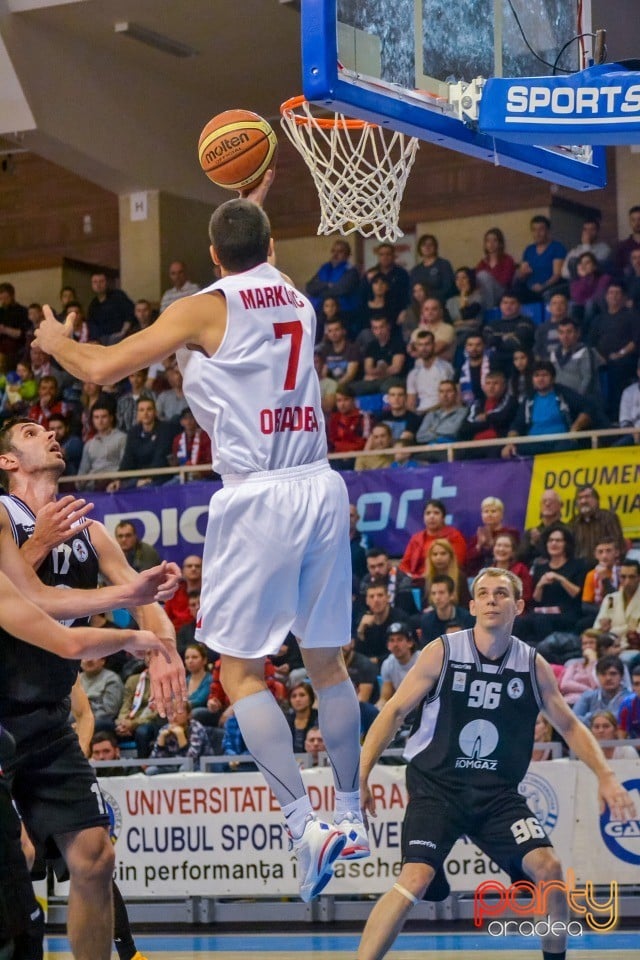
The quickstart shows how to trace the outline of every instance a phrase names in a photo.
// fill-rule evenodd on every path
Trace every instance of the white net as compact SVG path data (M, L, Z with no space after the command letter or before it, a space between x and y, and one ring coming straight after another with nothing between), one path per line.
M377 125L335 114L330 119L314 117L305 99L298 97L282 105L281 112L283 129L310 169L319 196L321 212L318 234L340 233L344 235L357 231L365 237L374 236L381 241L393 242L403 234L398 225L401 199L418 147L418 140L396 131L385 130Z

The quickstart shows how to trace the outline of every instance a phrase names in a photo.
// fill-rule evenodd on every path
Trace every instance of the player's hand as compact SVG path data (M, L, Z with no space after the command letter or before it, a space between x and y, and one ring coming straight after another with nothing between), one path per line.
M249 191L239 191L240 196L253 202L262 207L268 192L275 178L275 172L272 168L267 170L264 176L258 185Z
M46 354L53 354L56 346L62 338L72 338L75 318L75 313L70 313L62 324L58 321L49 305L45 304L43 307L44 318L36 329L33 342L43 350Z
M599 779L599 790L600 810L602 814L605 804L609 807L612 820L621 821L627 821L636 817L637 813L632 797L624 787L616 779L612 772L609 772Z
M364 780L360 780L360 799L361 809L365 826L368 830L368 817L376 818L377 816L375 801L369 787L368 781Z
M93 510L94 504L83 499L78 499L70 494L58 500L48 503L37 512L34 530L31 540L43 548L47 553L71 537L80 527L89 525L93 522L86 517Z
M177 651L173 641L165 640L166 647L162 654L158 652L151 652L148 668L151 687L151 698L158 713L172 722L177 708L183 707L187 697L186 677L184 665ZM165 655L168 650L169 656Z
M172 641L159 637L151 631L145 630L123 630L118 632L122 638L122 648L141 660L150 652L152 657L155 650L160 658L168 663L172 663L172 651L175 651L175 646ZM117 632L108 630L110 636Z
M140 573L137 579L131 586L133 592L129 602L135 606L148 604L154 602L165 602L173 597L178 587L181 577L180 568L174 563L164 561L158 565Z

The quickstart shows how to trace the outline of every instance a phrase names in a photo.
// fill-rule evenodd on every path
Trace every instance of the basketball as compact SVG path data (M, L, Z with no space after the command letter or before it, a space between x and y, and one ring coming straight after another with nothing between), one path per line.
M273 162L277 147L276 135L268 122L257 114L246 110L234 109L225 111L212 118L203 129L198 142L198 155L200 164L207 177L217 185L227 189L243 191L257 185Z

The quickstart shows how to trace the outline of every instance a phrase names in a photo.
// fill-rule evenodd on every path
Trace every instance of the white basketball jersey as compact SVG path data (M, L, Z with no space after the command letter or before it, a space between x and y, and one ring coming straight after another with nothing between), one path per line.
M315 314L309 301L283 279L279 271L266 263L248 271L223 278L195 296L220 290L227 300L227 328L215 356L208 357L199 351L182 348L177 354L186 400L197 421L211 438L214 470L223 475L269 471L311 463L326 457L327 445L318 378L314 366Z

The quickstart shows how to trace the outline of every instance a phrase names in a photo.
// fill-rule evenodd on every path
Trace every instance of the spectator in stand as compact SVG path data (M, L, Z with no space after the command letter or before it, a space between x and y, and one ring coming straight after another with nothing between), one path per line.
M393 438L391 428L385 423L380 423L373 426L363 448L363 452L389 450L393 445ZM393 454L380 452L376 455L363 456L362 454L355 458L354 471L363 471L388 468L393 460Z
M428 286L422 283L413 283L412 288L412 298L410 304L402 311L398 317L397 324L401 330L404 342L408 343L414 330L418 327L422 305L430 294Z
M360 593L365 599L368 587L373 583L386 585L387 592L390 604L404 611L406 615L413 616L418 608L413 595L413 584L411 578L400 570L390 559L388 552L383 548L373 547L368 550L366 555L367 573L360 581Z
M62 322L65 322L70 316L72 324L72 336L75 341L85 343L89 341L90 337L88 325L83 306L77 301L71 301L66 307Z
M560 691L569 705L573 706L578 700L584 691L596 689L598 685L594 668L597 660L596 640L600 635L600 631L590 628L583 631L580 638L581 642L582 654L580 658L571 659L565 663L565 670L558 683Z
M412 469L421 466L420 462L412 457L412 455L407 448L415 445L415 441L407 438L400 438L394 441L393 450L394 448L394 459L390 465L391 469Z
M570 317L568 297L562 293L556 293L551 297L547 306L547 318L535 328L534 352L536 359L548 359L552 349L559 345L559 324Z
M330 452L343 453L364 450L369 429L368 417L357 408L353 392L349 385L338 387L335 394L336 408L329 416L328 423L328 440ZM348 470L353 469L355 462L354 458L333 460L331 465L338 470Z
M569 389L555 384L555 368L550 361L536 361L533 367L533 394L521 402L508 435L509 437L528 436L542 436L550 434L573 433L588 429L592 423L591 407L587 400ZM530 455L574 449L574 442L561 440L526 445L523 449L524 455ZM517 455L517 447L515 443L507 443L502 450L502 457L507 459Z
M150 704L151 690L148 672L145 668L142 672L130 675L125 682L123 701L115 723L115 733L122 740L135 740L137 756L141 758L148 757L158 733L164 722Z
M595 257L598 266L601 271L607 270L610 264L612 251L609 245L599 239L600 221L593 218L583 220L580 243L569 250L562 267L562 277L567 280L574 280L578 275L578 263L582 254L589 253Z
M407 378L407 407L421 415L432 409L438 404L439 396L438 392L440 383L444 380L449 380L453 378L453 368L449 362L436 356L435 339L432 332L424 329L420 329L415 332L412 339L415 355L415 363Z
M512 359L513 367L513 371L509 379L509 391L518 403L525 401L528 396L533 393L533 374L534 358L532 353L518 349L514 351Z
M90 340L99 342L104 345L114 344L122 340L133 330L135 318L134 313L134 304L126 294L121 290L109 287L106 274L101 271L95 271L91 277L91 285L94 296L90 302L87 311L87 322Z
M306 292L314 307L318 316L325 297L337 297L340 305L340 312L345 321L347 328L354 332L359 328L358 319L360 278L357 269L349 263L351 248L347 241L340 238L333 241L330 254L330 260L323 264L315 275L309 281L306 286Z
M194 717L206 726L210 727L219 725L224 727L231 716L232 712L229 698L220 680L221 670L221 662L219 658L213 663L210 689L205 712L204 708L197 708ZM281 704L286 695L286 688L276 678L276 671L271 659L266 657L264 667L264 679L268 688Z
M637 366L637 377L636 382L626 387L621 396L619 414L619 425L622 427L631 428L633 432L626 436L624 436L617 441L618 444L625 444L640 443L640 357Z
M338 297L332 296L325 296L323 300L317 320L316 335L316 345L320 344L324 339L327 325L334 320L340 320L346 326L345 321L340 310L340 302Z
M122 704L124 689L122 681L118 675L105 667L106 658L86 658L81 660L80 683L89 700L94 719L94 730L115 730L115 722Z
M570 282L571 313L574 318L588 329L596 315L603 311L605 293L611 281L611 275L603 273L596 258L593 253L585 252L579 257L576 268L577 274Z
M331 378L340 387L344 387L356 379L361 365L361 354L357 346L347 339L347 331L343 320L339 317L334 317L326 322L324 340L318 349L322 362L322 376Z
M635 660L640 650L640 637L638 630L640 623L640 561L627 557L621 561L619 577L621 588L609 594L603 600L594 624L595 628L615 635L621 640L622 657L626 662Z
M598 371L600 359L594 350L581 341L581 329L577 322L570 318L565 318L558 326L559 343L550 349L549 358L556 371L556 383L566 387L583 396L588 396L591 400L594 412L599 414L596 422L602 421L602 426L608 425L602 406Z
M506 376L502 370L492 370L487 373L484 382L484 396L472 402L459 435L461 440L485 440L505 437L517 411L517 401L508 390ZM488 457L495 457L497 452L496 447L488 447L481 451L473 451L472 456L478 456L483 453Z
M495 226L485 232L483 243L483 258L477 265L475 269L479 286L484 290L487 307L495 307L499 302L501 296L510 288L514 278L516 267L514 259L505 252L505 240L503 232Z
M357 527L360 517L356 504L349 504L349 535L351 558L352 575L359 579L367 573L366 556L366 552L362 540L362 535Z
M27 308L15 300L15 287L10 282L1 282L0 287L0 363L5 370L14 369L17 360L25 348L28 334L31 328Z
M615 262L616 270L618 275L623 275L625 270L629 267L631 260L631 253L636 250L640 250L640 205L634 205L629 210L629 221L631 232L628 238L618 244L615 255Z
M290 689L288 694L289 712L287 717L292 734L294 753L304 753L304 743L309 730L318 726L318 710L314 707L315 693L310 683L302 681L296 684Z
M554 489L548 489L543 492L540 501L540 521L537 526L527 529L522 538L516 554L517 559L531 567L547 555L544 547L544 533L554 524L560 523L562 518L562 499Z
M120 748L116 734L109 730L102 730L91 736L89 760L96 762L114 762L114 767L100 767L95 771L100 778L109 777L125 776L131 772L131 768L128 769L115 764L121 757Z
M613 281L605 292L606 310L595 318L590 331L589 342L598 352L606 364L608 412L614 420L618 413L621 395L625 387L633 381L638 360L638 342L640 338L640 315L627 307L622 284Z
M141 298L134 303L135 330L141 330L150 327L157 318L158 312L153 310L150 302L147 299Z
M204 726L198 721L192 718L192 706L188 701L183 704L176 705L173 718L160 729L150 755L150 759L179 757L192 759L197 770L199 757L207 754L209 747L209 740ZM180 771L181 766L173 767L168 766L156 767L147 767L145 773L150 775Z
M384 394L391 383L403 373L406 360L404 344L399 333L392 329L389 319L385 317L380 317L371 320L371 328L374 338L365 350L364 359L364 379L351 384L356 395Z
M587 572L582 593L582 613L593 621L597 615L604 598L618 589L620 585L619 577L620 571L620 553L615 539L608 537L597 542L594 552L596 566Z
M43 426L47 431L49 428L50 418L55 414L63 416L70 412L69 405L60 399L58 395L58 383L53 375L42 376L38 384L38 399L36 403L32 404L27 413L28 418Z
M386 583L383 581L379 583L372 581L367 588L366 595L367 612L361 618L356 629L356 651L366 656L375 663L380 664L388 654L386 643L388 627L394 622L402 621L403 611L391 605Z
M376 705L379 710L389 701L409 671L417 661L419 654L416 648L416 643L413 631L407 623L401 622L394 622L387 628L387 645L388 655L383 662L380 669L382 684L379 700Z
M459 400L457 384L452 380L442 380L438 388L439 401L437 406L425 414L418 429L415 442L420 445L425 444L434 445L452 442L456 440L469 411ZM419 455L428 459L430 455Z
M192 413L188 408L184 406L179 419L181 430L173 438L169 462L173 465L182 467L211 464L212 459L211 442L207 433L199 427ZM186 480L201 480L210 479L214 474L206 472L195 471L186 474ZM175 477L178 482L179 477Z
M553 726L546 718L543 713L539 713L534 726L534 746L531 758L532 762L538 762L551 760L553 755L548 745L553 740Z
M522 598L525 603L525 612L531 608L533 596L533 585L531 575L527 566L516 559L516 553L518 542L518 537L505 529L501 532L496 533L493 544L492 557L485 565L510 571L520 578L522 585ZM517 634L517 629L513 632Z
M375 249L378 259L377 264L366 272L362 285L362 302L366 303L372 298L371 278L380 272L388 280L389 288L387 296L388 310L388 318L394 326L401 311L409 304L411 295L411 283L408 272L396 262L396 252L393 243L382 242Z
M436 298L429 296L422 305L419 325L412 335L409 344L408 351L413 354L413 346L417 335L420 330L427 330L433 334L435 342L435 352L437 356L451 363L454 357L456 345L455 332L453 325L445 320L443 304Z
M177 422L179 421L186 406L186 402L182 387L183 378L179 368L176 366L169 368L166 372L167 379L170 385L169 389L161 392L156 399L156 407L157 415L160 420Z
M121 520L116 526L114 535L130 566L139 573L161 563L161 558L156 550L149 544L139 538L136 528L133 522L129 520Z
M458 381L462 402L469 406L477 400L484 400L484 382L487 375L491 371L494 351L485 348L484 339L480 333L472 333L466 337L463 357L457 368Z
M126 433L135 425L137 418L137 401L142 398L155 400L153 392L145 386L149 371L145 368L130 374L127 379L131 390L118 398L116 416L118 429Z
M62 414L52 413L49 418L49 430L53 431L55 438L61 449L65 462L65 468L63 476L75 476L79 471L79 467L83 451L83 445L80 437L75 434L71 433L69 418Z
M4 393L0 402L0 418L5 419L27 415L27 411L38 395L38 385L35 379L29 361L23 360L16 363L16 370L12 373L7 374L5 381Z
M624 683L624 668L621 659L614 654L601 657L596 663L595 667L597 682L596 688L591 690L585 690L573 706L573 711L580 720L588 725L595 714L600 711L609 710L616 717L623 700L630 692Z
M80 475L107 472L116 472L119 468L126 442L126 434L114 427L115 420L113 406L97 400L91 409L91 419L93 430L93 436L85 442L78 471ZM109 481L89 481L84 484L84 489L104 489Z
M497 537L501 534L506 534L512 536L516 546L519 540L519 533L517 529L504 525L504 504L500 499L494 496L488 496L481 501L481 524L477 529L474 535L467 540L466 571L469 576L474 576L484 567L491 566L494 556L494 547Z
M98 404L105 405L112 412L115 423L117 401L115 396L112 392L107 392L108 388L104 388L90 381L82 381L81 386L80 402L81 408L82 441L85 442L93 437L95 433L91 417L91 411L94 405Z
M137 424L128 431L124 453L120 465L120 471L151 469L168 467L175 430L174 425L158 419L154 400L141 397L137 404L138 417ZM107 492L115 492L123 487L144 487L155 483L162 484L168 479L164 476L156 479L150 476L111 481L107 488Z
M160 304L160 312L163 312L172 303L184 297L197 293L200 289L199 285L188 280L186 266L184 262L179 260L175 260L170 264L168 273L172 286L163 292Z
M342 647L345 664L350 678L355 688L359 702L366 703L376 703L379 694L378 673L377 666L365 655L356 651L355 646L356 640L352 637L348 643Z
M38 382L45 376L53 376L56 381L59 392L64 390L67 386L74 383L73 378L58 366L51 356L45 353L33 342L29 349L32 370L35 378Z
M530 318L522 314L520 300L515 294L508 292L501 297L499 307L500 313L499 317L487 321L483 330L483 336L487 347L495 351L495 362L501 366L507 373L511 371L514 350L532 351L534 339L534 326Z
M187 647L195 642L195 634L200 604L201 593L200 589L189 590L187 599L189 616L190 618L188 622L183 624L176 632L176 646L179 654L183 657ZM208 649L209 660L211 661L215 653Z
M530 224L533 242L525 248L514 278L513 289L522 302L548 300L557 287L566 283L562 278L562 268L567 252L563 244L551 238L551 222L546 216L537 215L531 219Z
M386 397L386 405L379 417L379 421L388 425L391 430L393 440L402 439L414 440L422 418L410 409L407 402L407 390L402 382L397 382L388 386Z
M457 345L463 344L469 334L479 332L482 326L483 320L482 316L485 305L483 293L477 285L475 272L468 267L462 267L455 271L455 280L457 294L446 301L446 310L455 330Z
M447 540L451 545L455 553L459 566L464 569L466 558L466 543L463 535L458 529L445 523L446 507L442 501L435 499L428 499L425 504L423 515L425 527L410 537L400 565L400 569L415 579L425 578L425 564L427 552L434 541L440 539Z
M427 551L425 567L424 588L424 595L428 599L431 584L436 576L446 574L454 584L454 601L467 610L470 596L466 574L459 567L457 558L451 543L445 539L437 539L431 543Z
M591 732L598 741L606 741L625 739L619 728L615 715L609 709L592 714L589 725ZM607 759L638 759L638 752L630 744L619 744L621 745L602 746L602 751Z
M420 620L421 643L422 647L446 633L450 624L455 624L459 630L473 627L475 619L465 608L456 604L455 599L455 583L447 574L436 574L430 584L428 594L430 606L423 614Z
M182 563L182 578L179 583L178 588L172 598L165 603L164 608L165 612L177 630L192 620L188 598L191 591L200 591L202 584L202 557L195 555L188 555Z
M370 277L371 298L364 304L364 327L369 326L371 320L377 317L383 316L387 316L389 312L388 301L388 297L390 286L389 282L385 275L381 273L377 273Z
M326 755L326 747L319 727L315 726L310 728L307 732L304 743L304 751L307 755L313 768L319 766L321 761L320 757L321 753ZM326 765L327 759L325 755L324 765Z
M66 315L66 309L71 302L77 302L78 299L76 290L72 286L66 285L61 288L59 295L60 309L56 315L61 321Z
M624 285L624 289L628 307L636 312L640 312L640 248L631 251L630 264L625 272Z
M596 545L604 539L614 539L620 556L625 556L627 546L618 517L614 511L600 508L600 493L591 485L577 486L574 504L574 517L570 524L576 547L576 556L583 558L589 565L593 565Z
M569 528L560 523L554 523L545 530L542 537L546 553L546 560L535 566L533 573L533 597L534 603L533 614L523 618L532 629L534 642L538 642L555 631L574 632L581 613L581 596L586 570L585 562L575 556L574 539Z
M205 645L195 642L186 647L184 657L187 685L187 698L193 709L205 707L209 696L211 684L211 674L208 669L208 653Z
M455 296L455 284L453 268L449 260L439 256L438 242L435 236L428 234L423 234L418 241L417 248L420 259L409 273L411 284L422 283L428 290L431 297L436 297L443 306L450 297Z
M618 716L618 723L620 730L624 736L630 739L635 739L640 738L640 666L635 666L631 672L631 680L633 692L624 698L620 706Z

